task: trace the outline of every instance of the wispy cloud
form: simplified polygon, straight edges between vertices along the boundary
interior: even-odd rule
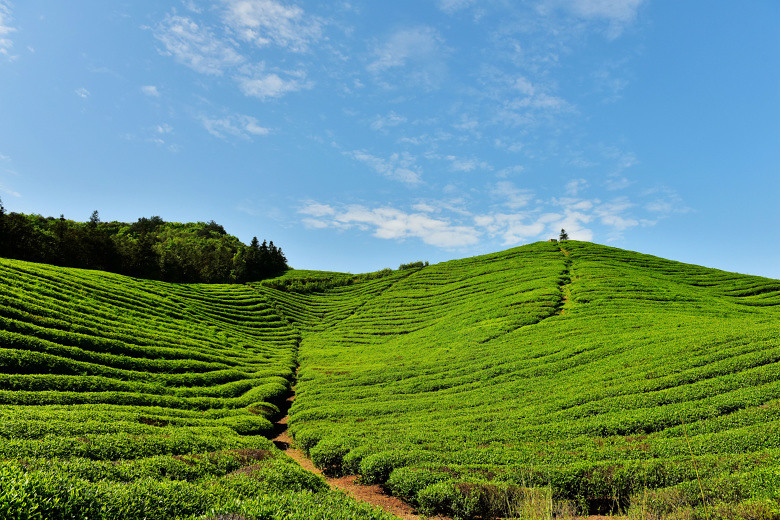
[[[449,14],[453,14],[457,11],[467,8],[475,4],[477,0],[438,0],[437,4],[441,10]]]
[[[608,25],[606,33],[608,38],[613,39],[618,37],[622,34],[626,27],[635,21],[639,8],[645,0],[544,0],[540,6],[540,11],[544,12],[559,9],[575,17],[590,21],[606,21]]]
[[[564,216],[557,214],[551,214],[537,215],[533,213],[502,213],[498,213],[477,215],[474,220],[476,225],[484,229],[489,236],[500,237],[506,246],[519,244],[542,236],[552,221],[559,222]]]
[[[534,194],[532,190],[524,189],[519,188],[509,181],[499,181],[491,189],[491,194],[496,198],[502,201],[502,205],[510,209],[515,210],[525,207],[534,199]]]
[[[12,4],[5,0],[0,0],[0,55],[9,58],[13,58],[10,54],[14,42],[7,36],[16,31],[16,28],[10,26],[11,20],[11,10]]]
[[[351,205],[340,207],[325,205],[309,200],[298,212],[307,216],[301,220],[307,227],[318,229],[332,228],[344,230],[353,228],[365,231],[371,231],[375,237],[383,239],[403,240],[409,238],[417,238],[430,245],[445,248],[457,248],[477,244],[480,233],[474,226],[457,224],[446,218],[434,218],[425,212],[408,212],[390,207],[369,208],[363,205]]]
[[[660,218],[665,218],[675,214],[685,214],[694,210],[685,204],[681,196],[674,190],[667,187],[663,186],[647,190],[643,194],[647,201],[644,205],[644,208]]]
[[[20,193],[8,187],[1,183],[0,184],[0,192],[7,194],[14,197],[18,198],[22,197]]]
[[[293,69],[272,66],[256,59],[257,47],[274,45],[288,51],[301,52],[321,37],[321,21],[315,17],[307,16],[302,9],[296,6],[285,6],[273,0],[223,0],[220,17],[208,24],[199,22],[203,17],[200,10],[194,11],[192,17],[178,15],[174,11],[154,28],[154,36],[162,44],[161,53],[172,57],[177,61],[199,73],[214,76],[230,75],[241,92],[247,96],[267,100],[281,97],[288,93],[312,88],[314,83],[307,79],[307,73],[301,66]]]
[[[380,131],[390,127],[394,127],[403,124],[407,122],[407,118],[392,111],[384,116],[377,115],[372,122],[370,126],[374,131]]]
[[[368,71],[378,75],[389,72],[394,69],[401,69],[401,73],[393,81],[429,88],[437,88],[446,76],[446,65],[445,60],[447,52],[443,37],[434,28],[426,26],[418,26],[399,29],[392,34],[383,42],[377,45],[374,50],[374,59],[367,67]]]
[[[218,76],[223,74],[226,70],[243,62],[244,58],[229,42],[219,37],[211,30],[187,17],[169,14],[155,29],[155,36],[162,44],[164,48],[159,52],[173,57],[181,63],[199,73]]]
[[[73,91],[77,94],[76,95],[84,99],[88,98],[90,96],[90,92],[85,88],[80,88]]]
[[[386,159],[370,154],[362,150],[357,150],[345,153],[349,156],[367,165],[376,172],[388,178],[408,184],[413,185],[420,184],[422,180],[419,166],[417,166],[415,157],[407,152],[395,153]]]
[[[153,85],[147,85],[141,87],[141,92],[145,95],[151,97],[160,97],[160,92],[159,92],[157,87]]]
[[[471,172],[477,170],[491,170],[492,168],[488,162],[473,158],[464,158],[450,155],[446,157],[451,163],[451,170],[457,172]]]
[[[295,5],[286,6],[272,0],[226,0],[227,8],[224,14],[225,23],[234,30],[235,34],[241,39],[261,47],[273,44],[297,52],[305,51],[313,43],[321,38],[323,21],[318,17],[306,14],[303,9]]]
[[[328,204],[309,200],[299,209],[303,224],[309,228],[372,231],[377,238],[400,239],[416,236],[429,244],[446,248],[471,246],[496,239],[502,246],[511,246],[554,237],[564,228],[572,239],[589,241],[597,237],[604,241],[613,242],[622,239],[626,231],[642,226],[650,226],[674,213],[690,211],[676,192],[664,187],[654,188],[630,197],[626,195],[606,200],[580,196],[591,188],[584,179],[575,179],[568,183],[567,196],[541,199],[531,190],[521,188],[509,181],[501,181],[489,186],[487,192],[496,203],[489,210],[479,209],[472,212],[470,206],[479,205],[479,201],[468,198],[420,199],[410,206],[410,211],[387,206]],[[445,197],[456,197],[458,192],[444,188]]]
[[[270,133],[269,129],[259,125],[257,119],[251,116],[238,114],[216,118],[212,118],[204,116],[200,118],[205,129],[211,134],[220,138],[225,138],[229,136],[237,137],[245,139],[249,139],[253,136],[262,136]]]
[[[293,71],[279,72],[287,77],[283,78],[275,72],[266,72],[264,62],[256,66],[244,68],[241,74],[235,77],[239,88],[245,95],[258,98],[263,100],[271,98],[277,98],[282,96],[287,93],[307,89],[312,87],[313,83],[306,80],[306,75],[304,71]]]
[[[580,192],[588,187],[588,181],[585,179],[579,178],[581,179],[573,179],[566,183],[564,188],[566,195],[573,197],[578,195]]]

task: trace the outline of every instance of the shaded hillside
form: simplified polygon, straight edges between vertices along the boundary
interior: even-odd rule
[[[259,242],[256,237],[247,247],[215,222],[179,223],[167,222],[159,217],[141,218],[136,223],[101,222],[96,211],[88,222],[82,223],[66,219],[5,212],[0,201],[0,257],[11,258],[63,266],[103,270],[138,277],[175,282],[227,283],[257,280],[279,275],[288,268],[283,252],[271,242]]]
[[[728,502],[726,509],[778,507],[780,473],[780,281],[722,272],[593,244],[569,241],[561,244],[538,243],[490,255],[454,261],[316,291],[297,293],[275,289],[270,282],[259,288],[303,333],[297,398],[290,414],[290,429],[315,462],[335,473],[359,473],[365,482],[379,482],[429,513],[444,512],[466,516],[505,515],[512,502],[519,502],[527,486],[550,487],[555,497],[575,503],[582,512],[604,512],[626,507],[631,498],[643,494],[659,511],[702,507],[702,492],[707,503]],[[774,506],[753,504],[752,500],[774,500]]]

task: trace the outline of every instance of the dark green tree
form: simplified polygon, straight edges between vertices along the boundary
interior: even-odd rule
[[[89,221],[88,222],[88,227],[91,229],[95,229],[98,225],[100,222],[99,214],[97,210],[94,210],[90,217]]]
[[[569,237],[565,229],[561,229],[561,231],[559,237],[559,241],[565,241],[569,239]]]

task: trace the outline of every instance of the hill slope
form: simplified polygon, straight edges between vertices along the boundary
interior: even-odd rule
[[[104,272],[62,268],[3,259],[0,263],[0,519],[102,519],[241,518],[241,513],[266,518],[308,518],[342,511],[327,518],[388,518],[330,491],[321,479],[303,470],[259,433],[270,433],[277,403],[286,397],[296,364],[298,334],[259,293],[244,285],[184,285],[134,279]]]
[[[498,253],[422,267],[357,275],[294,270],[279,278],[246,285],[173,284],[10,260],[0,262],[0,518],[140,518],[386,518],[327,489],[322,481],[294,465],[263,436],[301,365],[289,424],[297,442],[326,473],[359,473],[364,483],[379,483],[427,512],[469,517],[522,514],[523,508],[560,501],[587,513],[625,507],[632,498],[648,512],[703,516],[703,500],[719,518],[775,518],[780,512],[780,281],[722,272],[593,244],[571,242],[533,244]]]
[[[752,498],[779,498],[780,465],[780,281],[722,272],[593,244],[570,241],[558,244],[538,243],[487,256],[459,260],[307,293],[261,288],[303,332],[297,399],[291,411],[291,431],[316,463],[333,472],[358,472],[366,482],[378,482],[429,511],[463,515],[504,514],[511,501],[522,501],[523,486],[550,486],[556,497],[573,501],[584,511],[599,512],[626,505],[629,498],[651,488],[658,510],[699,505],[702,491],[708,501],[726,500],[734,504]],[[703,481],[701,491],[696,480],[697,469]]]

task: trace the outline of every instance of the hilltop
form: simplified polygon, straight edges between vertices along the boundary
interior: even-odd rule
[[[36,504],[51,511],[92,511],[96,518],[239,518],[382,518],[381,514],[325,489],[324,482],[294,465],[266,439],[294,385],[296,396],[287,420],[296,444],[328,475],[358,474],[364,484],[379,484],[425,513],[472,518],[529,514],[548,519],[553,512],[606,513],[631,508],[640,517],[776,518],[780,506],[780,281],[719,271],[585,242],[537,243],[479,257],[358,275],[292,270],[277,278],[246,284],[176,284],[12,260],[0,260],[0,317],[2,384],[0,474],[6,488],[25,492],[0,496],[0,507]]]

